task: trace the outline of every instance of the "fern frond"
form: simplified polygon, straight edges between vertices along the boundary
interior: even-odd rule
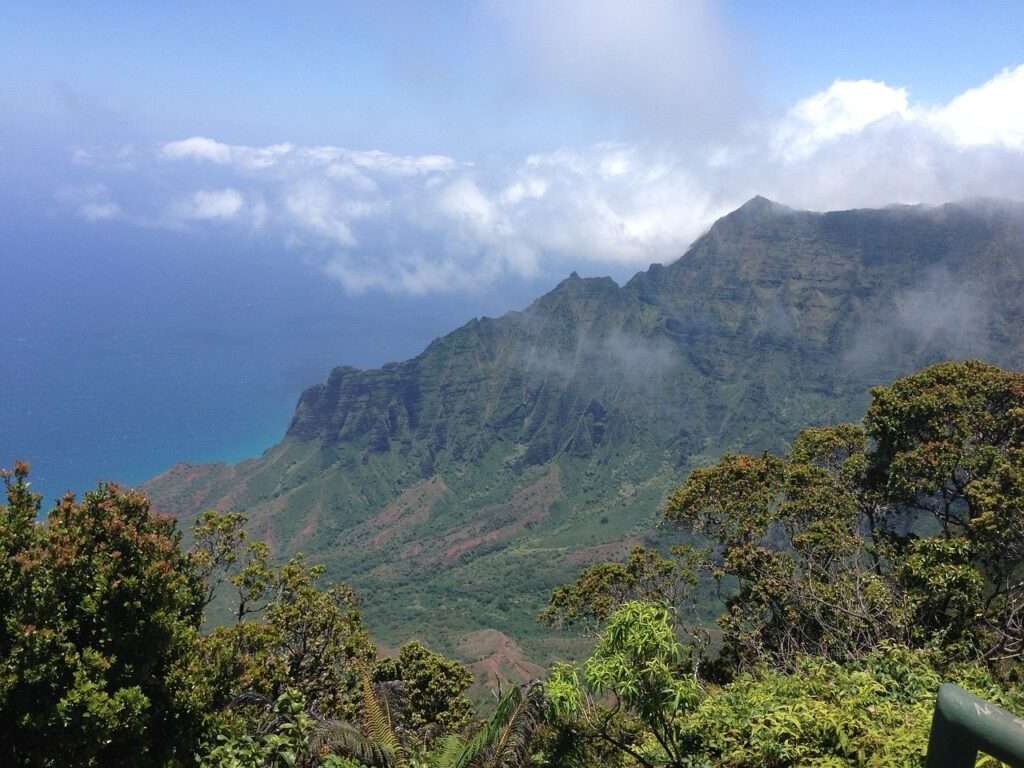
[[[524,695],[520,693],[519,702],[514,713],[501,730],[500,736],[494,746],[489,768],[522,768],[530,763],[530,747],[535,733],[542,722],[543,710],[542,694],[539,687],[533,687]]]
[[[515,687],[499,699],[495,712],[487,723],[483,724],[469,740],[462,754],[451,768],[483,768],[489,764],[494,754],[495,745],[499,742],[503,731],[507,724],[514,716],[520,705],[522,698],[522,694],[519,687]]]
[[[310,751],[315,755],[332,754],[344,754],[371,768],[398,768],[394,754],[378,742],[365,736],[360,729],[350,722],[334,720],[319,723],[310,740]]]
[[[453,768],[466,748],[467,744],[463,738],[457,735],[449,735],[440,739],[429,759],[430,768]]]
[[[405,768],[408,761],[403,747],[394,729],[387,701],[378,696],[368,671],[364,668],[359,671],[362,697],[364,729],[371,739],[375,741],[394,757],[396,768]]]
[[[525,695],[520,687],[514,687],[499,700],[497,708],[488,722],[482,725],[463,747],[461,752],[449,763],[442,768],[523,768],[529,764],[530,756],[529,748],[534,734],[542,721],[543,709],[543,692],[535,685]]]

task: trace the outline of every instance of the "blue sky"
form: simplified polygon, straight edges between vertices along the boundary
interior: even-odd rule
[[[909,0],[897,3],[881,0],[802,2],[783,0],[776,2],[729,2],[727,15],[753,47],[760,71],[757,76],[775,107],[783,107],[837,79],[874,79],[909,88],[918,98],[933,103],[946,101],[968,88],[984,82],[1001,69],[1019,64],[1024,56],[1024,12],[1018,2],[958,2]]]
[[[6,4],[0,14],[2,171],[19,181],[0,192],[10,203],[95,224],[234,232],[240,241],[271,240],[354,295],[371,291],[413,294],[480,291],[505,281],[563,274],[571,269],[616,274],[675,257],[716,218],[756,193],[810,209],[942,201],[977,196],[1021,196],[1024,137],[1024,53],[1020,4],[900,3],[815,4],[523,0],[513,3],[162,4]]]
[[[79,110],[81,140],[92,138],[155,140],[206,134],[234,143],[327,143],[408,153],[467,153],[477,157],[494,152],[540,151],[598,141],[643,139],[615,111],[615,96],[597,97],[569,78],[548,89],[538,83],[559,73],[531,71],[528,59],[537,52],[523,39],[553,16],[554,33],[572,45],[580,38],[557,26],[587,5],[551,15],[545,7],[559,3],[510,3],[528,10],[509,14],[500,3],[353,2],[347,3],[94,3],[9,2],[0,9],[0,61],[5,75],[1,93],[5,110],[16,108],[28,123]],[[702,13],[675,13],[681,25],[698,24],[697,34],[713,36],[728,49],[732,82],[721,84],[730,92],[740,82],[755,109],[781,109],[839,79],[875,79],[908,88],[923,101],[941,102],[1021,61],[1024,32],[1020,3],[905,2],[730,2],[704,5]],[[690,33],[682,28],[669,34],[686,45]],[[636,3],[633,16],[662,3]],[[585,57],[598,61],[604,53],[597,45]],[[64,126],[68,138],[75,138],[76,128]],[[643,47],[642,33],[631,41]]]
[[[13,455],[42,457],[44,484],[85,485],[102,476],[138,481],[178,458],[238,457],[264,446],[283,430],[296,395],[336,363],[372,365],[409,355],[466,318],[522,306],[571,271],[623,280],[651,263],[672,261],[716,219],[756,194],[811,210],[1024,195],[1024,6],[1017,2],[614,2],[610,0],[318,3],[57,3],[39,1],[0,3],[0,267],[13,291],[0,306],[0,325],[15,330],[15,349],[0,365],[0,401],[0,467]],[[139,424],[159,423],[160,440]]]

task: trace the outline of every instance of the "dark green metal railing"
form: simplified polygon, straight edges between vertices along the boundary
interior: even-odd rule
[[[940,687],[933,717],[925,768],[974,768],[979,751],[988,754],[1015,768],[1024,768],[1024,720],[990,702],[985,701],[948,682]]]

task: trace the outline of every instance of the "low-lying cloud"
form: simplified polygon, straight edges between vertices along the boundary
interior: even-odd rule
[[[937,359],[964,357],[985,357],[990,351],[991,327],[994,311],[987,287],[971,280],[970,276],[954,275],[946,267],[935,267],[921,276],[920,284],[895,295],[883,321],[869,322],[859,329],[846,355],[846,362],[856,367],[870,368],[885,362],[919,358],[931,354]]]
[[[530,376],[543,378],[552,377],[567,383],[581,376],[587,379],[601,378],[614,386],[626,385],[643,391],[663,386],[664,378],[679,370],[680,361],[678,349],[667,339],[614,329],[607,333],[581,335],[571,348],[561,350],[543,341],[527,346],[517,364]],[[520,322],[531,323],[529,315],[519,315]]]
[[[605,143],[534,154],[504,164],[431,154],[411,155],[284,143],[258,147],[229,144],[210,137],[188,137],[151,148],[76,149],[73,160],[81,171],[96,176],[86,187],[58,191],[57,201],[83,220],[233,229],[241,237],[269,237],[316,264],[348,292],[383,291],[415,294],[475,290],[508,278],[560,272],[631,268],[674,259],[719,216],[759,193],[789,205],[820,210],[899,203],[936,203],[978,196],[1024,198],[1024,65],[1008,70],[940,105],[917,104],[907,89],[871,80],[842,80],[800,101],[774,120],[751,123],[738,137],[716,146],[695,140],[688,150],[677,143]],[[148,181],[149,194],[121,197],[118,185],[126,179]]]

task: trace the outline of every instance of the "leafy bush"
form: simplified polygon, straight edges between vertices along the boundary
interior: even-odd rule
[[[796,765],[819,766],[865,766],[893,768],[922,765],[938,686],[948,679],[1013,710],[1024,708],[1024,691],[1006,692],[981,665],[968,665],[938,672],[928,653],[887,644],[856,663],[845,665],[815,657],[801,657],[790,674],[766,668],[743,674],[722,688],[711,688],[701,704],[683,722],[684,734],[698,760],[724,768],[746,768]]]
[[[0,506],[0,690],[0,761],[5,765],[75,765],[134,766],[187,758],[202,726],[206,702],[189,684],[187,673],[202,616],[202,585],[180,547],[180,536],[171,520],[151,516],[147,499],[141,494],[104,483],[78,503],[69,494],[56,505],[45,526],[36,524],[40,498],[29,490],[27,465],[18,463],[12,473],[3,473],[8,504]]]

